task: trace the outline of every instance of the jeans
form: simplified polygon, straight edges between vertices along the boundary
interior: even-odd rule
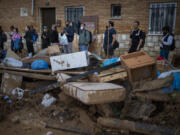
[[[88,51],[88,47],[89,46],[84,45],[80,46],[80,51]]]
[[[160,56],[168,60],[169,50],[161,49],[160,50]]]
[[[69,42],[68,45],[64,45],[62,46],[64,54],[65,53],[72,53],[72,42]]]

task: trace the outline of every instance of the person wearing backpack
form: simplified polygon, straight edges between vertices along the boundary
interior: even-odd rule
[[[168,26],[166,26],[162,28],[163,34],[162,38],[159,40],[160,44],[160,56],[168,60],[169,51],[170,51],[175,49],[175,45],[174,36],[170,31],[170,27]]]
[[[79,39],[79,45],[80,51],[88,51],[88,47],[90,40],[90,32],[87,30],[86,30],[85,26],[87,26],[83,23],[82,23],[80,28]]]
[[[21,53],[21,48],[22,50],[21,46],[22,38],[20,34],[19,33],[18,28],[14,28],[14,33],[12,37],[13,45],[13,50],[15,53],[19,53],[17,52]]]
[[[32,57],[34,54],[34,50],[33,46],[32,35],[30,29],[30,27],[28,26],[26,26],[25,29],[26,32],[24,38],[26,40],[26,44],[28,52],[28,57]]]
[[[145,42],[145,38],[146,36],[144,31],[143,33],[143,31],[139,29],[140,22],[139,21],[135,21],[133,25],[133,30],[130,35],[130,44],[128,53],[132,53],[138,51],[140,51],[142,47],[144,47]]]
[[[72,26],[72,22],[71,25],[69,21],[67,21],[66,24],[66,26],[63,31],[67,37],[68,41],[68,44],[66,46],[66,53],[72,53],[72,43],[74,39],[74,30]]]
[[[4,50],[4,42],[8,41],[7,40],[7,36],[6,35],[3,31],[2,27],[0,25],[0,49]]]
[[[116,39],[116,30],[114,28],[114,22],[110,21],[109,22],[107,27],[106,25],[106,30],[104,34],[104,42],[103,46],[106,57],[107,59],[110,55],[111,58],[114,54],[115,49],[119,47],[119,44]]]

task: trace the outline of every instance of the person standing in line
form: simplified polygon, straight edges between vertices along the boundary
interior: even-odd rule
[[[132,53],[137,51],[141,51],[140,50],[143,46],[142,47],[143,43],[143,39],[146,38],[143,36],[145,36],[141,30],[139,28],[140,22],[139,21],[135,21],[133,24],[133,30],[130,35],[130,42],[129,49],[128,53]]]
[[[21,35],[19,33],[18,28],[14,28],[14,33],[12,37],[13,45],[13,49],[15,53],[21,53],[21,49],[23,49],[21,47],[22,39]]]
[[[33,46],[32,35],[30,29],[30,27],[28,26],[26,26],[25,29],[26,32],[24,37],[26,41],[26,44],[28,52],[28,57],[32,57],[34,54],[34,50]]]
[[[81,23],[81,25],[79,35],[79,45],[80,51],[88,51],[88,47],[90,40],[90,34],[88,30],[87,31],[85,27],[87,26],[83,23]]]
[[[3,50],[4,50],[4,42],[8,41],[7,40],[7,37],[5,33],[3,31],[2,27],[0,25],[0,49]]]
[[[106,25],[106,30],[104,34],[104,46],[103,44],[104,50],[106,57],[107,59],[110,55],[110,57],[113,57],[114,53],[114,49],[115,50],[113,46],[115,44],[116,40],[116,30],[114,28],[114,22],[110,21],[109,22],[107,27]]]
[[[10,33],[11,45],[11,50],[14,51],[13,48],[14,44],[13,43],[12,37],[14,33],[14,26],[12,26],[14,25],[10,26]]]
[[[68,40],[68,45],[64,46],[68,48],[65,50],[67,50],[66,53],[72,53],[72,43],[74,39],[74,30],[72,26],[73,25],[69,23],[71,22],[67,21],[66,24],[66,26],[63,31],[66,35]]]
[[[169,51],[171,50],[171,47],[173,43],[174,37],[172,33],[170,31],[170,27],[168,26],[166,26],[162,28],[163,34],[162,38],[159,40],[160,44],[160,56],[168,60]]]
[[[59,37],[56,25],[52,25],[52,29],[50,33],[50,43],[51,45],[55,45],[59,44]]]
[[[42,42],[42,49],[43,49],[47,48],[50,44],[50,35],[48,29],[48,27],[46,26],[44,26],[43,32],[41,36]]]

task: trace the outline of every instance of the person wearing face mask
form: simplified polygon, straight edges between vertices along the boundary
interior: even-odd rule
[[[128,53],[132,53],[137,51],[141,51],[139,50],[143,47],[143,43],[145,40],[145,33],[140,30],[139,28],[140,22],[138,21],[134,21],[133,26],[133,30],[130,35],[130,44]]]
[[[85,25],[86,24],[82,23],[80,28],[79,37],[79,45],[80,51],[88,51],[88,47],[90,40],[90,34],[88,30],[86,30]]]
[[[72,26],[72,25],[73,24],[68,21],[66,21],[66,27],[63,29],[65,30],[63,30],[67,37],[68,41],[68,45],[65,47],[67,47],[66,51],[67,49],[66,53],[72,53],[72,43],[74,39],[74,30]]]
[[[162,38],[159,40],[160,44],[160,56],[168,60],[169,51],[171,50],[171,45],[173,44],[173,40],[174,40],[173,34],[170,33],[170,27],[168,26],[166,26],[162,28],[163,34]]]
[[[59,37],[56,25],[52,25],[52,29],[50,33],[50,41],[51,45],[58,45],[59,43]]]
[[[43,49],[47,48],[50,44],[50,42],[49,35],[50,37],[49,33],[48,28],[47,26],[44,26],[43,32],[41,37],[42,41],[42,49]]]
[[[28,52],[28,57],[32,57],[34,54],[34,50],[33,46],[32,35],[30,29],[30,27],[28,26],[26,26],[25,29],[26,32],[24,38],[26,40],[26,44]]]

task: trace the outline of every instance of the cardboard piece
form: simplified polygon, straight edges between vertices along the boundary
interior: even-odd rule
[[[97,83],[79,82],[74,82],[66,84],[63,86],[63,90],[65,94],[71,96],[85,104],[100,104],[104,103],[119,102],[124,100],[126,96],[126,92],[124,87],[122,86],[110,83]]]
[[[76,68],[79,68],[88,66],[89,61],[88,60],[87,52],[85,51],[80,52],[74,53],[61,55],[57,56],[54,56],[50,57],[51,66],[52,68],[52,72],[54,72],[60,70],[64,70]]]
[[[60,50],[59,45],[51,45],[53,46],[48,46],[48,53],[50,56],[56,54],[60,54]]]

